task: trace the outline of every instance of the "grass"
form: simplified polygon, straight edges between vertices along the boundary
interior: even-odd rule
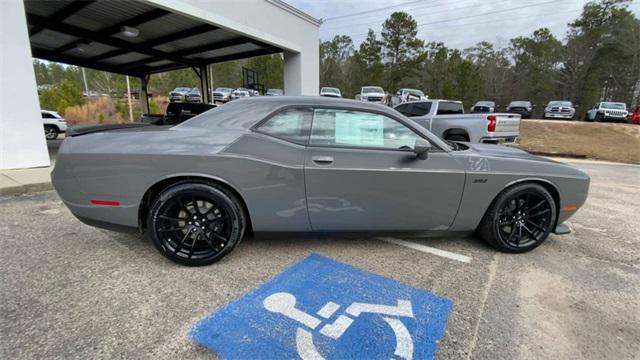
[[[602,160],[636,164],[640,164],[640,126],[631,124],[613,123],[590,123],[579,121],[533,120],[522,120],[520,130],[520,147],[526,151],[550,154],[567,155]]]

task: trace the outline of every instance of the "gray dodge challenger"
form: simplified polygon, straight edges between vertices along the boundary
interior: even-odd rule
[[[365,102],[321,97],[253,97],[232,102],[206,112],[176,126],[160,126],[140,124],[95,126],[72,131],[60,148],[52,177],[54,187],[70,211],[84,223],[113,230],[147,231],[158,250],[171,260],[188,265],[203,265],[215,262],[233,250],[247,232],[399,232],[426,235],[445,231],[461,233],[474,231],[496,249],[514,253],[529,251],[544,242],[551,232],[558,234],[569,232],[564,223],[586,200],[590,180],[587,174],[575,168],[509,147],[444,141],[393,109]]]

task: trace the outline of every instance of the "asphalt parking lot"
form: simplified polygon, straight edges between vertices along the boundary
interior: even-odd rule
[[[158,253],[147,238],[109,232],[83,225],[68,212],[54,192],[0,199],[0,236],[4,242],[0,255],[0,358],[216,358],[215,354],[195,343],[187,336],[191,327],[212,312],[254,288],[310,254],[316,253],[451,299],[453,305],[437,355],[440,359],[636,358],[640,352],[640,214],[640,166],[571,161],[591,175],[592,185],[587,203],[569,223],[575,232],[564,236],[553,236],[542,246],[528,254],[514,255],[498,253],[474,237],[446,239],[437,238],[405,240],[466,257],[467,262],[423,252],[371,237],[330,237],[302,238],[287,236],[264,236],[245,239],[238,249],[218,263],[208,267],[190,268],[171,263]]]

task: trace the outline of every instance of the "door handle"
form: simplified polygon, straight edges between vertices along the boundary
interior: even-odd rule
[[[334,159],[333,157],[329,156],[313,156],[312,159],[313,162],[318,165],[329,165],[333,163]]]

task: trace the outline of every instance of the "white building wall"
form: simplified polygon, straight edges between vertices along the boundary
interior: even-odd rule
[[[285,68],[284,73],[285,91],[287,95],[317,95],[319,90],[319,25],[318,21],[279,0],[244,0],[222,1],[200,0],[146,0],[152,3],[168,9],[256,39],[284,49]]]
[[[33,69],[31,53],[23,0],[4,0],[2,4],[0,27],[0,169],[4,169],[49,166],[49,159],[40,111],[35,76]]]

